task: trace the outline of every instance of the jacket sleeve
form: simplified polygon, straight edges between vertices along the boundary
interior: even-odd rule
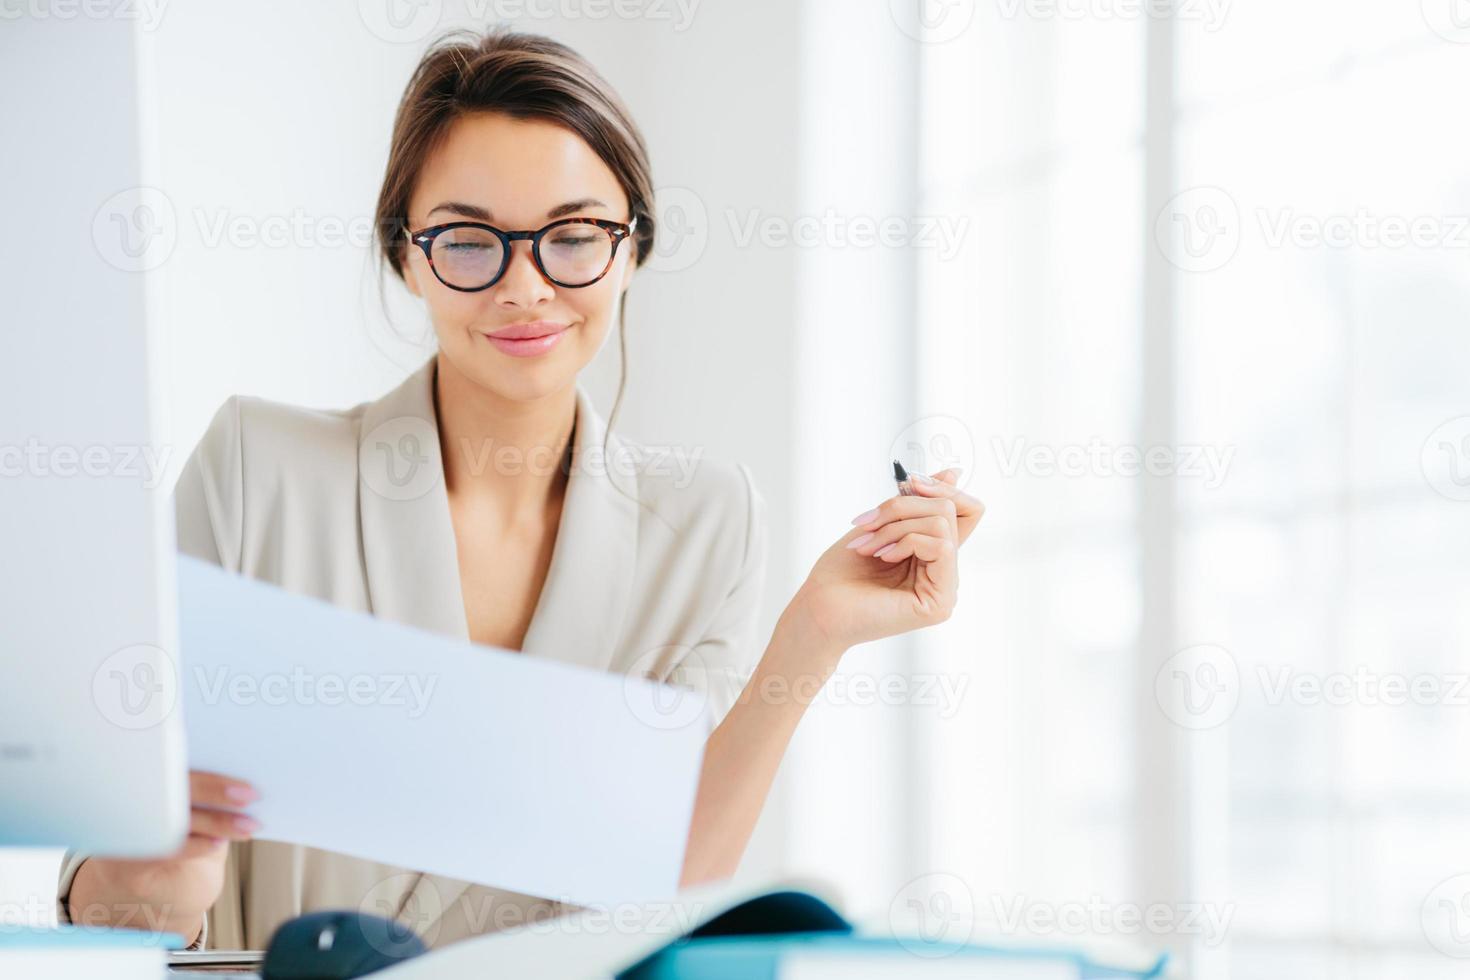
[[[205,434],[185,465],[175,489],[175,520],[179,552],[238,572],[241,567],[244,524],[243,459],[244,444],[239,397],[231,397],[218,410]]]

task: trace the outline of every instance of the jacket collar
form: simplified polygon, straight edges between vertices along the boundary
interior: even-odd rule
[[[380,617],[462,639],[469,639],[457,559],[457,547],[448,503],[434,397],[436,358],[431,358],[399,386],[363,410],[359,450],[359,498],[363,552],[371,610]],[[607,437],[606,456],[602,447],[606,427],[582,385],[577,385],[572,465],[550,566],[521,651],[603,671],[609,666],[629,602],[635,562],[638,511],[636,477],[605,461],[623,459],[627,450],[614,434]]]

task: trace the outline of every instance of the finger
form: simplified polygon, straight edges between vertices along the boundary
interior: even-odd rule
[[[949,499],[955,504],[960,542],[964,541],[985,513],[985,506],[981,501],[948,482],[921,476],[913,476],[909,482],[916,493],[927,499]]]
[[[948,498],[939,496],[927,497],[898,495],[887,499],[871,510],[854,518],[852,523],[863,531],[873,531],[885,525],[901,520],[931,516],[954,517],[958,512],[958,506]]]
[[[260,828],[259,822],[246,815],[223,810],[195,807],[191,812],[190,834],[229,840],[249,840]]]
[[[890,563],[894,563],[913,557],[927,563],[941,563],[953,558],[956,546],[954,540],[947,536],[938,536],[912,532],[904,535],[894,542],[878,549],[873,556]]]
[[[907,534],[916,533],[939,537],[945,537],[955,540],[956,532],[954,526],[946,516],[939,515],[898,521],[882,526],[875,531],[864,534],[848,542],[847,547],[863,555],[873,555],[880,549],[899,540]]]
[[[880,552],[879,560],[894,563],[905,561],[911,556],[917,559],[914,595],[927,614],[937,617],[932,621],[941,622],[947,618],[954,607],[958,586],[958,546],[950,537],[940,538],[911,533]]]
[[[214,773],[195,770],[190,772],[190,793],[191,805],[230,809],[242,807],[259,800],[259,794],[250,784],[240,780]]]
[[[953,500],[945,497],[901,496],[886,499],[874,512],[879,516],[866,526],[865,530],[876,531],[884,527],[907,520],[921,519],[928,517],[940,517],[950,526],[947,534],[957,542],[961,540],[957,508]]]
[[[963,469],[958,467],[952,467],[930,475],[935,479],[953,486],[957,486],[959,477],[963,474]]]

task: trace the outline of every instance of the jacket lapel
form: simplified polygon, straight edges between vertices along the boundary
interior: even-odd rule
[[[468,639],[454,533],[447,499],[434,398],[435,359],[431,359],[397,388],[364,409],[359,447],[359,500],[363,557],[372,612],[379,617],[458,638]]]
[[[468,641],[455,537],[448,503],[434,399],[436,359],[432,358],[398,387],[364,409],[359,448],[359,496],[363,557],[372,612],[380,617]],[[627,451],[615,436],[608,436],[604,454],[605,424],[579,384],[570,475],[550,565],[521,652],[605,671],[610,666],[629,602],[635,566],[638,511],[636,477],[621,470],[630,469]],[[406,895],[405,908],[448,910],[470,883],[424,873]]]
[[[608,437],[604,454],[605,426],[584,389],[577,387],[577,415],[569,480],[553,554],[541,595],[523,643],[524,653],[605,671],[611,663],[630,600],[636,557],[638,511],[636,476],[621,471],[631,468],[628,452],[615,435]]]

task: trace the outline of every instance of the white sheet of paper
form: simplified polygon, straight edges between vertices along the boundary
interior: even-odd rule
[[[653,683],[463,642],[331,606],[181,556],[179,567],[183,705],[191,767],[247,779],[262,795],[247,811],[262,822],[261,838],[297,843],[413,869],[579,904],[642,902],[673,895],[677,887],[706,735],[702,724],[660,727],[633,706],[658,695]]]

